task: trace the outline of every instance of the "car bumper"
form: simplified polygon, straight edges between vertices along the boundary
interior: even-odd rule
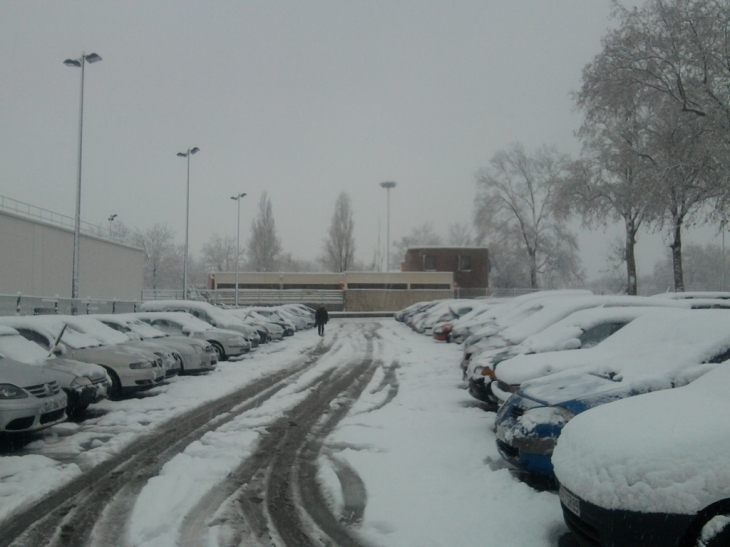
[[[65,389],[68,400],[68,406],[71,408],[85,407],[91,404],[97,403],[107,398],[111,384],[107,379],[103,381],[95,383],[89,386],[80,387]]]
[[[502,458],[520,470],[533,475],[550,478],[555,477],[551,458],[556,439],[552,437],[530,437],[512,438],[506,434],[506,430],[498,425],[496,429],[497,447]]]
[[[468,384],[468,391],[471,396],[478,400],[492,404],[496,404],[499,402],[492,393],[492,381],[487,382],[485,377],[480,377],[478,378],[470,378]]]
[[[657,513],[644,513],[626,510],[606,509],[588,502],[579,498],[561,486],[560,491],[561,505],[566,524],[578,541],[583,545],[593,547],[676,547],[680,542],[696,515]]]
[[[55,395],[40,400],[34,399],[3,400],[0,404],[0,431],[7,432],[25,432],[34,431],[46,428],[66,420],[67,395],[62,391]]]

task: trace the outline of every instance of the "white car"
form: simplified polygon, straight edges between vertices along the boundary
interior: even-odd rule
[[[667,547],[680,545],[710,547],[730,546],[730,411],[730,366],[724,363],[687,386],[626,399],[592,409],[577,416],[565,426],[553,454],[555,473],[561,485],[560,495],[565,521],[576,537],[591,545],[606,545]]]
[[[4,357],[0,362],[0,432],[15,433],[35,431],[66,421],[67,397],[58,384],[52,371],[37,367],[33,367]]]

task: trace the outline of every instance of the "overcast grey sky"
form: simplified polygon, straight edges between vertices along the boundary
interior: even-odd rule
[[[69,215],[74,214],[80,70],[63,66],[64,59],[96,51],[104,60],[86,68],[82,219],[102,225],[113,212],[128,226],[143,228],[166,221],[183,242],[186,164],[176,153],[197,145],[202,151],[191,160],[191,249],[197,252],[212,234],[236,235],[236,204],[228,198],[238,191],[250,194],[242,203],[242,241],[246,241],[261,192],[268,191],[284,249],[303,259],[317,257],[340,190],[352,195],[359,258],[370,260],[377,242],[379,221],[385,243],[385,191],[377,184],[384,180],[398,181],[391,195],[391,239],[398,239],[429,218],[445,236],[449,223],[472,220],[476,173],[498,151],[519,140],[530,150],[544,143],[574,155],[580,150],[573,133],[581,122],[568,94],[579,86],[582,67],[600,51],[600,40],[610,24],[610,0],[310,1],[21,1],[1,0],[0,9],[0,194]],[[603,266],[608,244],[620,230],[581,236],[584,265],[593,276]],[[645,274],[661,252],[661,237],[641,237],[639,263]]]

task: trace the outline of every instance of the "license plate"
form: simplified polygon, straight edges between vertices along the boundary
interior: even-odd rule
[[[61,400],[57,400],[55,401],[49,401],[44,403],[43,405],[42,412],[44,413],[52,411],[59,409],[62,405],[62,401]]]
[[[580,500],[574,495],[565,488],[561,486],[559,491],[559,495],[560,499],[564,506],[577,516],[580,517]]]

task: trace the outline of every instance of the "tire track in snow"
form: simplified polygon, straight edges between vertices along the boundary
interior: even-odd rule
[[[92,542],[102,545],[120,545],[128,517],[135,499],[150,477],[157,475],[164,464],[192,442],[246,411],[258,406],[315,365],[321,357],[331,349],[339,336],[337,331],[332,341],[325,346],[324,340],[290,367],[260,378],[224,397],[204,404],[160,425],[155,431],[139,439],[110,460],[99,465],[22,511],[1,522],[0,547],[68,546],[78,547]]]
[[[349,529],[331,513],[317,481],[317,462],[325,438],[346,414],[370,381],[377,367],[372,358],[373,348],[372,340],[379,325],[371,325],[371,329],[362,333],[367,343],[362,355],[350,360],[331,372],[331,379],[322,383],[303,401],[270,426],[253,454],[217,488],[204,497],[186,517],[180,533],[182,547],[189,547],[210,544],[209,527],[215,527],[219,545],[252,545],[361,547],[364,543],[353,535]],[[362,508],[354,512],[362,514],[366,497],[362,495]]]

